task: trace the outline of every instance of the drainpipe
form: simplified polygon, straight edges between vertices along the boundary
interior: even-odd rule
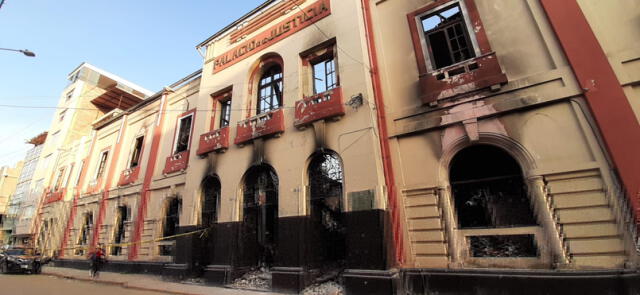
[[[373,23],[371,15],[370,0],[361,0],[364,19],[365,31],[365,36],[367,43],[369,62],[371,67],[369,72],[371,76],[374,98],[376,104],[377,118],[377,122],[379,133],[379,138],[382,156],[383,167],[391,216],[391,221],[393,240],[395,251],[395,261],[398,265],[402,265],[404,261],[402,226],[400,222],[400,215],[397,202],[398,203],[389,142],[386,122],[386,118],[381,80],[378,71],[378,60],[374,37]]]

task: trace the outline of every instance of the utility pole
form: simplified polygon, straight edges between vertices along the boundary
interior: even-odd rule
[[[6,0],[0,0],[0,9],[1,9],[5,1]]]

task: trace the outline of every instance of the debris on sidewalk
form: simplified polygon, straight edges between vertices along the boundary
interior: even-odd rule
[[[252,290],[269,291],[271,288],[271,280],[272,276],[270,272],[264,269],[253,271],[247,273],[233,282],[228,287],[236,289],[245,289]]]
[[[321,284],[312,285],[303,290],[302,293],[304,295],[343,295],[345,294],[343,286],[334,281],[328,281]]]

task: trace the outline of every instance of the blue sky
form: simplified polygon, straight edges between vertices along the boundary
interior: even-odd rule
[[[263,0],[188,0],[184,1],[150,0],[118,0],[106,1],[72,0],[53,1],[49,0],[6,0],[0,11],[0,48],[28,49],[36,53],[35,59],[15,52],[0,51],[0,161],[0,165],[12,165],[23,158],[25,153],[30,147],[24,141],[48,129],[54,109],[46,109],[6,107],[1,105],[13,105],[39,107],[55,107],[62,90],[67,84],[66,77],[76,66],[85,61],[155,92],[200,68],[203,61],[195,49],[196,45],[263,2]]]

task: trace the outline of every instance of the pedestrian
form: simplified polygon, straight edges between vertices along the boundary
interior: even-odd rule
[[[99,276],[99,272],[102,265],[102,264],[106,262],[105,255],[101,245],[99,245],[94,251],[90,253],[90,274],[92,278],[96,278]]]

